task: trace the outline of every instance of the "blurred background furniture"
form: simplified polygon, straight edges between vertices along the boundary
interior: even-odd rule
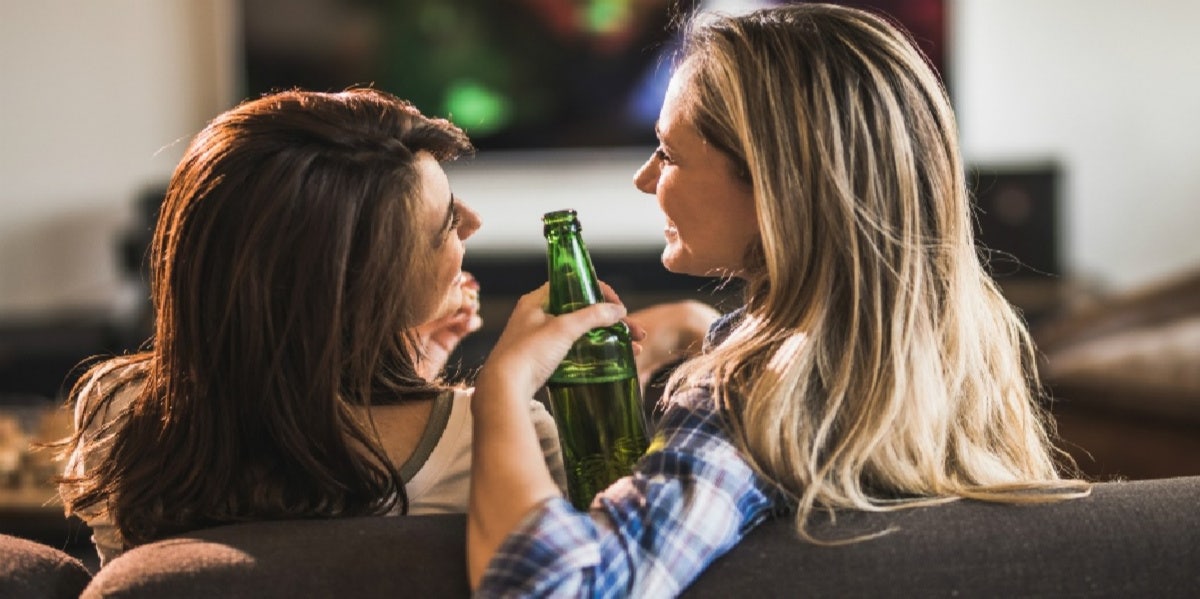
[[[1200,270],[1132,293],[1101,299],[1070,309],[1034,328],[1034,336],[1043,361],[1041,369],[1063,444],[1086,474],[1100,479],[1117,478],[1139,479],[1200,473]]]

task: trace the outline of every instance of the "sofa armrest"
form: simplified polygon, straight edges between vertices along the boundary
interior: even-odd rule
[[[76,599],[91,579],[91,575],[79,560],[55,548],[22,538],[0,534],[0,597],[8,597],[28,599]]]

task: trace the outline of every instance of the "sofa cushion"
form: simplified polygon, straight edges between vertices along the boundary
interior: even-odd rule
[[[79,560],[55,548],[26,539],[0,534],[0,597],[38,599],[65,598],[76,599],[91,580],[91,575]]]

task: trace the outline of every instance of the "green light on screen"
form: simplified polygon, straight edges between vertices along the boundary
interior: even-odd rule
[[[627,0],[591,0],[585,9],[587,26],[588,30],[594,33],[602,33],[615,31],[621,27],[629,8]]]
[[[509,98],[483,85],[471,80],[460,80],[451,85],[445,96],[444,109],[451,119],[472,134],[489,134],[506,126],[511,121],[511,110]]]

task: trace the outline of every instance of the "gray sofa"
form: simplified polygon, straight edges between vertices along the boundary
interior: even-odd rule
[[[840,546],[816,546],[796,539],[787,520],[770,522],[753,531],[744,542],[716,562],[684,593],[684,597],[886,597],[890,596],[1035,597],[1200,597],[1200,476],[1098,484],[1089,498],[1048,505],[1005,506],[966,501],[887,514],[847,512],[837,514],[836,526],[824,515],[814,523],[813,532],[822,536],[859,534],[893,526],[895,531],[878,539]],[[212,528],[138,547],[113,561],[88,582],[82,597],[196,597],[468,597],[463,546],[465,521],[462,515],[253,523]],[[78,571],[66,568],[60,586],[78,585]],[[27,596],[9,588],[2,596]],[[43,568],[41,576],[56,575]]]
[[[23,538],[0,534],[0,597],[17,599],[72,599],[78,597],[91,580],[91,574],[78,559],[47,545]]]

